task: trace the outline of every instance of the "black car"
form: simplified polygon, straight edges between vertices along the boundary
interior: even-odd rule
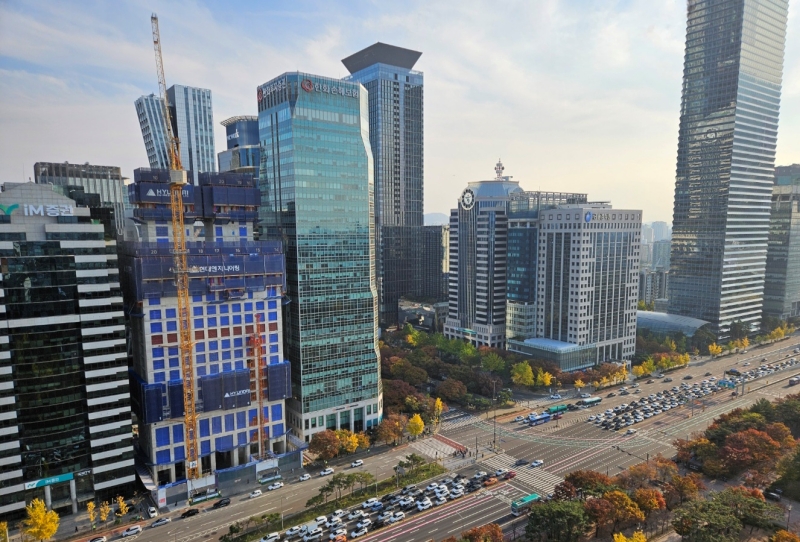
[[[651,384],[655,382],[655,380],[651,379],[650,379],[645,383],[650,384]]]
[[[515,463],[514,465],[517,466],[522,466],[527,464],[528,462],[527,460],[523,459],[518,459]]]
[[[386,502],[396,497],[398,495],[394,493],[390,493],[385,495],[381,498],[381,502]]]
[[[693,378],[693,376],[689,374],[688,374],[683,377],[684,380],[689,380]]]
[[[781,501],[781,495],[778,493],[774,491],[765,491],[763,494],[765,498],[766,499],[771,500],[777,502]]]
[[[612,392],[606,395],[607,398],[615,397],[616,395],[616,393]]]
[[[185,519],[186,518],[194,516],[199,514],[199,510],[195,508],[192,508],[185,511],[185,512],[181,514],[181,518]]]
[[[213,508],[218,509],[216,508],[221,508],[227,506],[231,504],[230,498],[223,498],[214,503]]]

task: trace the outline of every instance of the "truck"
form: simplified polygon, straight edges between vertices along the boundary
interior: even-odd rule
[[[548,408],[546,410],[547,413],[552,415],[558,413],[563,412],[567,412],[568,408],[566,404],[562,404],[560,405],[555,405]]]

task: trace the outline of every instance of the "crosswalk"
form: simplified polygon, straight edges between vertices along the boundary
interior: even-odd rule
[[[481,460],[479,464],[487,466],[487,471],[495,471],[500,468],[513,469],[517,474],[513,481],[520,482],[532,488],[538,493],[547,494],[552,493],[555,486],[564,481],[564,479],[541,468],[532,468],[525,466],[517,468],[513,466],[516,459],[504,453],[500,453]]]
[[[481,421],[480,418],[465,412],[456,410],[452,410],[444,415],[441,424],[441,430],[443,431],[455,429],[468,425],[472,425]]]
[[[423,440],[418,440],[411,443],[410,446],[419,452],[433,459],[444,458],[451,457],[456,448],[446,443],[434,438],[427,438]]]

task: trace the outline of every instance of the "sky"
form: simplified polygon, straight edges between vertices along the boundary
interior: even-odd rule
[[[33,177],[33,164],[38,161],[120,166],[125,177],[148,164],[133,102],[141,95],[158,92],[150,20],[151,11],[158,13],[167,83],[211,88],[214,110],[216,152],[225,149],[225,132],[219,122],[234,115],[257,115],[256,87],[288,70],[338,77],[348,75],[340,60],[378,41],[423,52],[415,68],[425,73],[425,213],[449,213],[467,182],[492,178],[498,157],[523,189],[586,192],[592,201],[611,201],[615,208],[644,209],[643,220],[671,222],[686,16],[686,0],[627,0],[385,1],[243,0],[232,2],[114,0],[0,1],[0,182],[19,182]],[[800,163],[800,2],[792,1],[790,7],[776,165]]]

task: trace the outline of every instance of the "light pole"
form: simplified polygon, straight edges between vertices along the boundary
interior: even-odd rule
[[[494,423],[493,432],[493,451],[497,452],[496,443],[496,405],[494,411],[494,420],[493,418]],[[493,393],[492,402],[494,407],[496,393],[495,387],[496,385],[496,380],[493,380]]]
[[[788,514],[787,515],[787,519],[786,530],[789,531],[790,524],[790,520],[792,508],[792,506],[790,503],[787,507]]]
[[[376,465],[375,484],[375,495],[377,498],[378,494],[378,468]]]
[[[280,509],[281,519],[281,530],[285,529],[284,528],[284,521],[283,504],[283,500],[284,496],[282,494],[281,497]]]

